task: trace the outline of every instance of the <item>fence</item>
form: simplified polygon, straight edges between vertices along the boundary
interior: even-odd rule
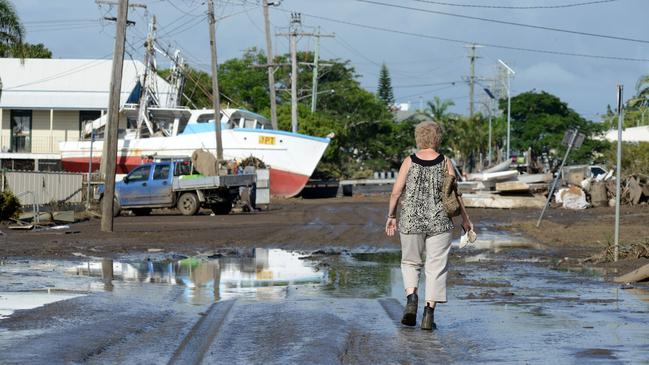
[[[82,203],[82,173],[46,172],[12,171],[4,171],[2,174],[2,191],[7,189],[12,191],[19,199],[22,205],[30,205],[35,203],[40,205],[47,204],[51,202]]]

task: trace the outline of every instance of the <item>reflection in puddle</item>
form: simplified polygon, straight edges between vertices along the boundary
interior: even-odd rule
[[[519,234],[515,234],[510,232],[498,231],[497,232],[484,230],[478,232],[478,239],[467,247],[480,250],[488,250],[495,253],[498,253],[505,249],[518,248],[525,248],[538,249],[542,248],[542,245],[533,242]],[[455,247],[459,247],[459,238],[452,243]]]
[[[126,282],[153,283],[184,286],[183,298],[187,303],[202,304],[238,296],[265,299],[282,298],[281,290],[289,285],[310,284],[323,284],[324,274],[307,264],[299,254],[278,249],[264,249],[258,248],[253,251],[252,257],[222,257],[214,259],[187,258],[179,260],[171,260],[135,262],[113,262],[113,275],[115,280]],[[102,277],[102,262],[85,262],[65,270],[68,274]]]
[[[43,306],[50,303],[82,296],[84,294],[66,293],[47,291],[38,292],[36,291],[31,291],[29,292],[0,292],[0,319],[10,316],[14,311],[18,310],[31,309]]]

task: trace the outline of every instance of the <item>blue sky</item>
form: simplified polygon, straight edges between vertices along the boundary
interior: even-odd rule
[[[632,95],[637,78],[649,72],[649,0],[619,0],[575,7],[548,9],[498,9],[441,5],[419,0],[376,0],[380,2],[431,10],[641,40],[634,42],[541,30],[389,7],[352,0],[284,0],[271,14],[273,32],[288,26],[291,11],[302,11],[305,30],[311,30],[319,26],[324,33],[336,33],[336,38],[322,38],[321,57],[350,59],[360,75],[362,85],[373,92],[376,88],[380,64],[385,62],[390,70],[398,102],[410,102],[415,106],[436,96],[454,100],[457,113],[468,113],[468,87],[465,81],[469,71],[468,51],[463,43],[430,39],[436,37],[510,47],[626,58],[648,59],[642,62],[566,56],[498,48],[489,46],[477,48],[476,76],[490,80],[498,73],[497,60],[502,59],[515,69],[516,75],[512,82],[512,94],[534,89],[547,91],[559,96],[586,118],[597,120],[608,104],[614,104],[616,84],[621,83],[625,86],[625,97]],[[114,25],[100,18],[115,15],[115,9],[95,4],[95,0],[13,0],[27,31],[27,41],[34,43],[44,42],[57,58],[110,58],[113,46]],[[204,0],[130,0],[148,5],[148,11],[133,9],[129,17],[137,23],[128,30],[130,58],[142,59],[142,40],[147,30],[147,20],[156,14],[159,25],[159,41],[180,48],[191,65],[203,69],[209,69],[209,46]],[[220,21],[217,30],[219,61],[239,56],[243,50],[254,46],[264,49],[263,20],[259,0],[215,0]],[[447,0],[442,2],[460,5],[534,6],[563,5],[585,2],[589,0]],[[282,37],[274,37],[275,54],[288,52],[288,41]],[[349,22],[422,35],[418,36],[373,30],[345,23]],[[313,49],[314,40],[303,37],[298,45],[301,50]],[[452,81],[456,84],[431,85]],[[477,88],[476,95],[480,97],[481,89]],[[159,63],[166,64],[160,56]]]

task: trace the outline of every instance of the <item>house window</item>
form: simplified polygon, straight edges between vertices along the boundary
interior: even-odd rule
[[[11,130],[10,143],[11,152],[22,153],[31,153],[31,142],[32,120],[32,110],[11,110],[10,117],[10,126]]]
[[[101,117],[101,111],[93,110],[83,110],[79,112],[79,125],[80,139],[84,139],[84,133],[83,129],[86,124],[95,120]]]

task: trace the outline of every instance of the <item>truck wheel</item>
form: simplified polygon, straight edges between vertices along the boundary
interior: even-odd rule
[[[200,207],[199,202],[197,196],[193,193],[188,192],[182,194],[178,200],[177,205],[178,210],[184,215],[188,216],[195,215],[198,211]]]
[[[219,215],[226,215],[230,213],[232,209],[232,202],[230,201],[225,201],[218,203],[214,204],[210,207],[214,214]]]
[[[119,216],[121,211],[121,207],[117,199],[118,198],[114,198],[113,207],[113,217],[115,217]],[[100,207],[103,207],[103,200],[104,202],[103,196],[100,200]]]
[[[147,208],[138,208],[136,209],[132,209],[132,212],[137,216],[145,216],[150,214],[152,210],[153,209]]]

